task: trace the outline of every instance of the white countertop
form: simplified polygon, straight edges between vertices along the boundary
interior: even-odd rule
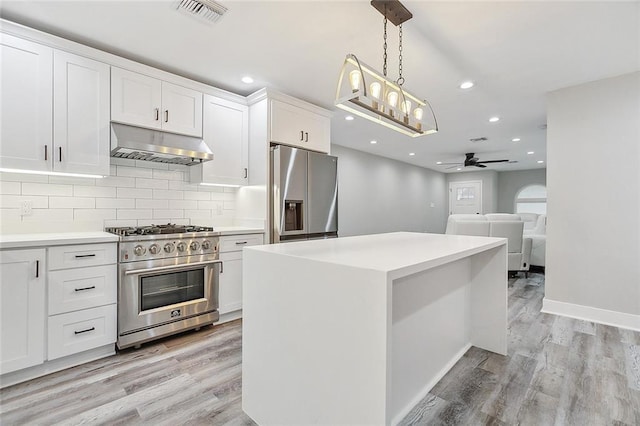
[[[0,249],[9,249],[48,246],[77,244],[106,243],[119,241],[119,236],[105,232],[65,232],[63,233],[47,233],[25,234],[10,234],[0,235]]]
[[[309,241],[294,242],[245,248],[245,250],[257,250],[313,260],[384,272],[399,276],[434,267],[466,257],[506,243],[507,239],[456,235],[399,232]]]

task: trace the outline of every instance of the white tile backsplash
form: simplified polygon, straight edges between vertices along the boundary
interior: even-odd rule
[[[6,173],[0,173],[0,221],[2,233],[29,232],[54,232],[59,229],[72,230],[100,230],[108,226],[141,226],[160,223],[197,224],[202,225],[225,226],[232,224],[235,212],[236,188],[202,186],[190,183],[188,167],[112,158],[111,176],[101,179]],[[23,216],[20,209],[24,201],[31,201],[32,214]]]

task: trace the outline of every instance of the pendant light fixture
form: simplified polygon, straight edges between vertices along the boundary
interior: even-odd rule
[[[409,136],[415,137],[438,132],[438,127],[436,117],[429,103],[413,95],[403,87],[405,80],[402,74],[402,23],[412,18],[412,14],[397,0],[372,0],[370,4],[383,15],[384,32],[383,39],[383,74],[380,73],[361,61],[354,54],[348,54],[344,62],[338,83],[335,105],[339,108],[387,127]],[[394,81],[387,77],[387,24],[388,20],[399,28],[399,67],[398,78]],[[433,121],[428,123],[425,116],[426,108],[430,111]]]

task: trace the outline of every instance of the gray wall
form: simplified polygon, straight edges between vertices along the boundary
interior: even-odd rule
[[[546,299],[589,308],[600,308],[590,312],[612,311],[622,318],[627,314],[636,318],[636,324],[640,324],[640,170],[637,165],[640,160],[640,71],[622,76],[598,81],[553,92],[548,96],[547,167],[548,206],[546,280]]]
[[[339,202],[339,235],[345,236],[398,231],[431,232],[440,233],[444,232],[447,212],[446,180],[444,174],[434,171],[332,144],[331,154],[338,156]]]
[[[498,172],[497,212],[506,213],[514,213],[515,207],[515,198],[520,189],[529,185],[537,184],[546,186],[546,169],[535,169],[531,170]]]
[[[455,173],[451,173],[447,174],[446,192],[448,192],[449,182],[471,181],[482,181],[482,214],[493,213],[497,212],[498,202],[498,175],[496,171],[484,170],[486,171],[479,171]],[[448,213],[448,197],[446,203],[447,215]]]

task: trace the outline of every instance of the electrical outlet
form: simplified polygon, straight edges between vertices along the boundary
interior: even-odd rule
[[[30,200],[23,200],[21,204],[21,216],[27,216],[32,214],[33,202]]]

